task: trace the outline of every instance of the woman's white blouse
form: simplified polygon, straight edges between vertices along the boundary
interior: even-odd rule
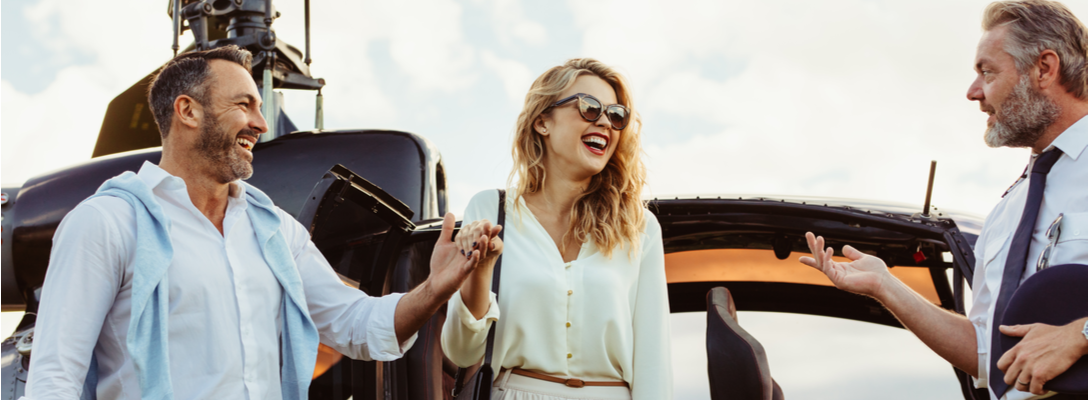
[[[517,212],[508,196],[499,297],[492,293],[488,312],[481,320],[475,319],[464,303],[459,292],[451,298],[441,342],[445,354],[457,365],[467,367],[482,361],[489,323],[498,323],[492,364],[497,376],[500,368],[522,368],[561,377],[573,377],[585,380],[621,380],[631,384],[633,399],[667,399],[672,397],[672,385],[668,302],[661,229],[652,213],[646,212],[646,224],[637,253],[628,252],[626,248],[614,250],[611,258],[606,257],[590,243],[583,244],[576,260],[565,264],[555,243],[522,201]],[[497,218],[498,192],[489,189],[474,196],[465,212],[464,224],[484,219],[495,222]]]

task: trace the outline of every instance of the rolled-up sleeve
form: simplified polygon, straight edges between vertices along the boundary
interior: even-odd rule
[[[646,212],[647,226],[642,247],[642,254],[633,319],[634,348],[631,386],[633,399],[669,399],[673,396],[670,339],[669,306],[662,239],[660,226],[653,214]]]
[[[284,217],[290,221],[284,224],[285,234],[291,244],[297,266],[303,281],[308,310],[319,332],[322,343],[351,358],[364,360],[391,361],[400,358],[415,342],[417,335],[413,334],[405,343],[398,343],[394,319],[397,306],[404,294],[396,293],[380,297],[372,297],[360,290],[344,284],[298,222],[284,213]]]

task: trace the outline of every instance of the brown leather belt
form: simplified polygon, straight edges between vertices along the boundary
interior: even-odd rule
[[[589,386],[611,386],[628,387],[627,382],[609,381],[586,381],[578,379],[569,379],[561,378],[518,368],[510,369],[511,373],[545,381],[563,384],[569,387],[578,388]]]

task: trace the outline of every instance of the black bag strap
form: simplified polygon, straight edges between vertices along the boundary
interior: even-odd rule
[[[504,227],[499,233],[499,239],[503,240],[506,229],[505,224],[505,190],[498,188],[499,196],[498,216],[496,224]],[[489,367],[492,361],[492,358],[496,328],[496,324],[492,323],[488,335],[483,367]],[[500,255],[496,261],[493,272],[492,283],[492,290],[498,298],[499,293],[502,261],[502,255]]]
[[[492,360],[496,330],[495,324],[492,324],[488,333],[486,344],[485,356],[481,368],[490,368]],[[503,226],[503,230],[499,232],[499,236],[500,240],[504,239],[504,234],[506,230],[505,221],[505,203],[506,191],[503,189],[498,189],[499,202],[498,207],[498,215],[496,224]],[[492,283],[492,290],[498,297],[500,285],[502,255],[500,255],[496,261],[493,272]],[[455,377],[455,387],[453,391],[454,397],[463,390],[468,369],[460,367]]]

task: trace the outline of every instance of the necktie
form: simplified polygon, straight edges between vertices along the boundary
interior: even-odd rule
[[[1027,201],[1019,223],[1013,237],[1004,267],[1004,272],[991,325],[992,332],[990,353],[989,386],[999,398],[1008,390],[1008,386],[1004,381],[1004,374],[996,365],[1002,354],[998,353],[1001,334],[998,328],[1001,324],[1005,308],[1019,284],[1027,263],[1028,252],[1043,196],[1047,175],[1053,165],[1063,153],[1059,150],[1053,149],[1038,156],[1031,170]]]

